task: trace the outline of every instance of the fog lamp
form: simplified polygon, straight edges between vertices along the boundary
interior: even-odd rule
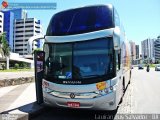
[[[113,86],[110,86],[110,90],[113,90]]]

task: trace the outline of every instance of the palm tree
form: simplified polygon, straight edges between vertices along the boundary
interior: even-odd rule
[[[1,43],[0,48],[0,53],[2,57],[2,58],[6,58],[6,63],[7,61],[6,65],[7,63],[6,68],[9,69],[9,60],[10,52],[10,48],[8,44],[8,42],[6,38],[6,33],[2,33],[1,35],[0,33],[0,45]]]

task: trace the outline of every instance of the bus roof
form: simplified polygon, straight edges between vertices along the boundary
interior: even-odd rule
[[[114,27],[113,16],[113,6],[110,4],[106,5],[98,5],[88,6],[77,8],[67,10],[59,12],[53,16],[49,24],[47,31],[46,36],[59,36],[70,35],[79,34],[96,31],[105,29],[109,29]]]

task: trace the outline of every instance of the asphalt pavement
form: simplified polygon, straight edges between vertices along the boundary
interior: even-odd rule
[[[133,87],[132,98],[133,103],[132,101],[133,106],[132,109],[133,113],[144,114],[160,114],[160,103],[159,105],[160,99],[160,71],[155,71],[155,69],[153,68],[151,68],[150,72],[146,72],[146,68],[142,70],[137,70],[137,68],[136,67],[133,71],[132,84]]]

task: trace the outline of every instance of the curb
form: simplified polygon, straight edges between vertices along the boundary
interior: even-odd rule
[[[3,87],[10,86],[23,84],[28,83],[34,82],[35,81],[35,77],[33,76],[31,77],[24,77],[16,78],[6,79],[0,80],[0,88]]]
[[[47,111],[49,109],[43,105],[44,104],[39,105],[35,102],[30,104],[17,108],[7,111],[3,111],[5,112],[0,113],[0,118],[4,118],[6,116],[7,118],[11,118],[10,117],[12,118],[15,117],[15,120],[29,120],[33,119],[38,115],[42,113]]]

